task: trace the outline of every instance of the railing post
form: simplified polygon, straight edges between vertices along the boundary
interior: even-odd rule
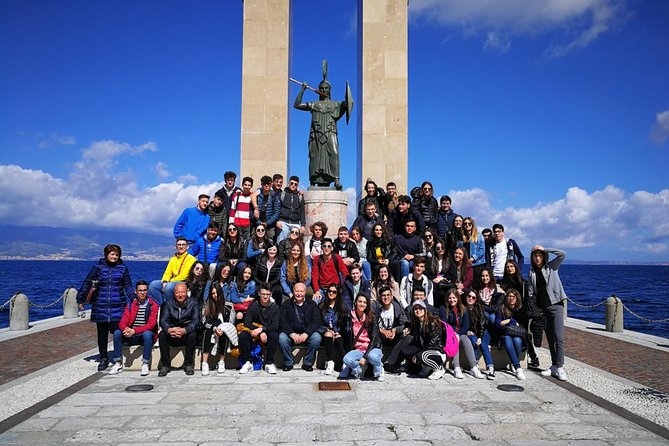
[[[12,300],[10,304],[10,331],[29,330],[29,301],[26,295],[21,293],[17,293]]]
[[[65,295],[63,303],[63,309],[64,313],[63,316],[65,319],[72,318],[79,318],[79,308],[77,302],[77,295],[78,293],[76,289],[72,287],[70,287],[65,291]]]
[[[607,298],[605,306],[606,307],[605,314],[605,323],[606,331],[613,332],[623,332],[623,308],[622,301],[613,294],[611,297]]]

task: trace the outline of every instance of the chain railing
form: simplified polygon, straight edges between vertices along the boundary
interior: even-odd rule
[[[46,309],[54,306],[64,299],[66,296],[68,291],[71,287],[66,289],[62,295],[57,299],[49,304],[43,305],[38,304],[33,302],[28,299],[29,306],[41,309]],[[16,293],[9,299],[0,306],[0,311],[6,310],[4,308],[10,308],[8,304],[12,303],[21,292],[20,291]]]
[[[627,306],[620,300],[620,304],[622,305],[623,309],[638,319],[648,323],[665,323],[669,322],[669,318],[661,319],[651,319],[640,315],[631,309]],[[566,299],[572,304],[578,308],[592,310],[606,303],[608,298],[601,301],[593,305],[587,305],[579,304],[569,297]]]

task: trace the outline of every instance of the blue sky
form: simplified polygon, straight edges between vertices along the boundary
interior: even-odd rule
[[[528,250],[536,241],[566,249],[574,259],[589,260],[669,261],[669,192],[666,172],[669,162],[669,2],[616,0],[411,0],[410,5],[409,50],[409,184],[432,180],[437,194],[451,194],[456,211],[475,217],[481,227],[502,221],[510,235]],[[167,233],[183,208],[193,204],[198,193],[218,189],[224,170],[239,170],[242,1],[60,1],[4,0],[0,10],[0,224],[117,228]],[[341,98],[346,79],[357,93],[357,1],[294,0],[291,76],[315,84],[319,81],[321,59],[328,58],[334,98]],[[290,173],[307,178],[306,145],[309,115],[290,109]],[[355,188],[355,118],[348,126],[340,125],[343,183],[349,189]],[[291,102],[300,87],[290,85]],[[317,26],[327,14],[327,28]]]

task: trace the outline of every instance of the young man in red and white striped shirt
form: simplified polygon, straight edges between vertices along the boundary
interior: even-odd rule
[[[251,199],[252,195],[253,179],[250,177],[244,177],[242,181],[242,190],[235,193],[231,198],[231,203],[229,223],[234,223],[239,229],[239,234],[244,240],[248,240],[250,237],[250,233],[253,211]]]

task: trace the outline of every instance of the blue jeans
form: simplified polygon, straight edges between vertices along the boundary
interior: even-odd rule
[[[149,288],[148,295],[152,298],[160,305],[165,302],[174,298],[174,289],[177,284],[182,282],[167,282],[163,291],[162,281],[158,280],[155,280],[150,283]]]
[[[404,277],[410,274],[410,268],[413,267],[414,262],[413,260],[409,261],[405,259],[401,259],[399,263],[400,263],[401,276]]]
[[[368,280],[371,281],[372,279],[371,265],[370,264],[367,260],[361,258],[360,262],[362,269],[363,276]]]
[[[295,228],[300,229],[300,224],[298,224],[288,223],[284,221],[280,221],[282,226],[281,230],[280,231],[277,235],[276,243],[278,244],[281,241],[285,239],[289,236],[291,228]]]
[[[479,349],[484,359],[485,365],[486,363],[486,368],[494,365],[489,345],[490,343],[490,337],[489,333],[486,329],[481,339],[481,343],[478,347],[476,344],[477,336],[468,336],[471,342],[475,353],[477,361],[479,357]]]
[[[306,342],[307,352],[304,357],[303,364],[309,366],[314,366],[316,352],[321,343],[322,337],[320,333],[315,332],[309,336]],[[293,365],[292,347],[294,343],[290,336],[283,332],[279,333],[279,344],[282,354],[284,362],[284,366],[288,366]]]
[[[152,349],[154,343],[153,341],[154,333],[149,330],[143,332],[143,333],[134,335],[130,337],[124,337],[121,330],[117,329],[113,335],[113,345],[112,362],[122,362],[122,345],[143,345],[143,363],[150,364]]]
[[[519,357],[521,353],[522,349],[523,342],[522,338],[518,337],[513,337],[504,335],[506,336],[502,336],[502,340],[505,346],[506,351],[509,359],[515,368],[520,368]]]
[[[360,375],[362,373],[362,369],[359,363],[364,356],[363,352],[356,350],[351,350],[343,358],[344,365],[350,369],[350,372]],[[367,359],[369,363],[373,366],[374,372],[374,376],[379,377],[383,369],[382,364],[382,350],[378,348],[373,348],[369,353]]]

